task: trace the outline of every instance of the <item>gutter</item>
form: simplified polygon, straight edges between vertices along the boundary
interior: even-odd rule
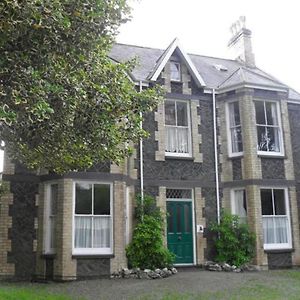
[[[144,182],[143,165],[143,138],[140,138],[139,146],[140,156],[140,184],[141,196],[142,218],[142,222],[143,220],[143,214],[144,196]],[[142,116],[142,112],[140,112],[140,119],[141,117],[140,125],[141,130],[143,127]],[[142,90],[142,81],[139,81],[139,91],[141,94]]]
[[[220,203],[219,184],[219,175],[218,162],[219,164],[218,157],[218,151],[217,132],[217,126],[216,107],[216,103],[215,90],[213,87],[212,91],[213,105],[213,126],[214,144],[214,148],[215,168],[215,174],[216,188],[216,192],[217,212],[217,223],[220,224]]]

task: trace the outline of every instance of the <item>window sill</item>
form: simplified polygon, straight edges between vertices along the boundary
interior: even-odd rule
[[[188,156],[181,156],[173,155],[175,156],[171,155],[165,155],[165,159],[168,160],[188,160],[193,161],[194,159],[194,157]]]
[[[234,155],[230,154],[232,155],[228,155],[228,159],[233,160],[231,159],[239,158],[243,158],[244,154],[245,153],[241,153]]]
[[[79,254],[72,255],[72,258],[75,259],[87,259],[104,258],[113,258],[115,257],[114,254],[91,254],[89,255],[85,254],[79,255],[81,254]]]
[[[267,253],[290,253],[295,251],[295,249],[293,248],[288,248],[284,249],[265,249],[264,252]]]
[[[283,159],[284,159],[288,158],[283,154],[274,153],[274,154],[263,153],[259,152],[258,154],[257,152],[258,157],[265,158]]]

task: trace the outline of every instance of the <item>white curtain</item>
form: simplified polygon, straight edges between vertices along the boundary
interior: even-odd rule
[[[267,244],[273,244],[288,243],[288,220],[286,216],[280,217],[271,217],[263,216],[263,221],[264,243]]]
[[[55,247],[55,216],[50,216],[49,218],[49,222],[50,230],[49,228],[50,234],[50,249],[54,249]]]
[[[91,248],[92,246],[92,238],[91,240],[92,234],[92,217],[75,216],[75,248]]]
[[[235,202],[235,210],[234,214],[238,215],[240,217],[241,221],[246,222],[247,218],[247,212],[245,207],[244,206],[244,190],[238,190],[236,191],[235,192],[234,198]]]
[[[110,216],[103,216],[99,217],[94,217],[94,226],[93,247],[96,248],[109,248],[110,246]]]
[[[188,139],[189,129],[184,127],[180,127],[166,126],[166,152],[179,153],[189,153],[188,143]]]

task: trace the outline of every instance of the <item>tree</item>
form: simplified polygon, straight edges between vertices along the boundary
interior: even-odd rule
[[[112,161],[118,163],[131,152],[131,145],[147,134],[140,127],[140,114],[153,109],[160,99],[159,88],[148,89],[140,93],[135,88],[128,75],[136,62],[117,63],[110,59],[108,54],[121,23],[126,22],[130,16],[130,9],[125,0],[3,0],[0,5],[0,136],[11,157],[31,168],[43,167],[61,174],[73,170],[83,170],[103,161]]]

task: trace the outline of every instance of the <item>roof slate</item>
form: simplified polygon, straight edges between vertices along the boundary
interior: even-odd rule
[[[240,83],[250,83],[264,86],[279,87],[289,89],[289,97],[295,100],[300,100],[300,94],[275,78],[271,75],[258,68],[248,68],[241,62],[234,60],[192,54],[188,54],[194,65],[206,84],[207,88],[223,88],[239,84]],[[124,62],[134,58],[137,59],[138,64],[132,73],[133,77],[138,81],[147,81],[148,76],[153,72],[166,50],[116,43],[113,46],[110,52],[109,56],[113,59],[120,62]],[[219,70],[214,65],[221,65],[227,68],[227,71]]]

